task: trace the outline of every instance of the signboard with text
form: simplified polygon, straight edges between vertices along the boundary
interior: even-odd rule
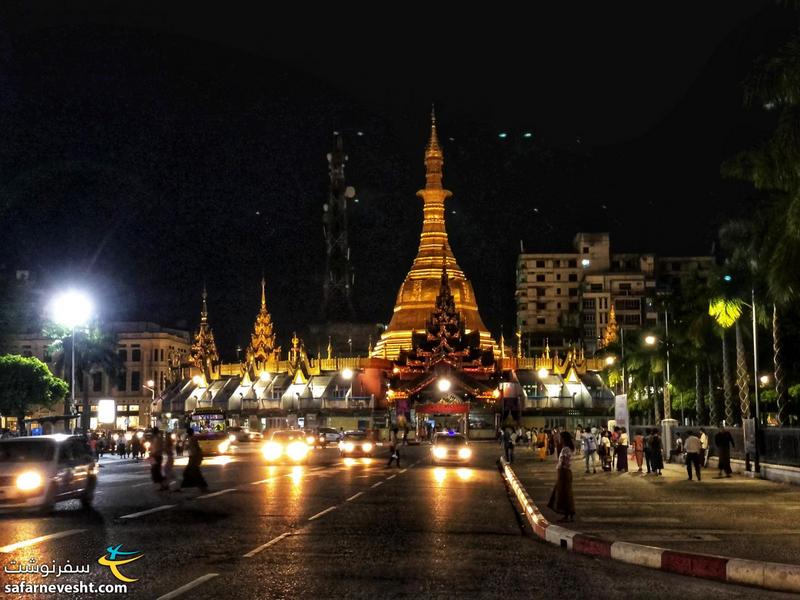
[[[615,416],[616,426],[626,428],[626,430],[630,431],[629,417],[627,399],[627,394],[623,394],[615,396]]]

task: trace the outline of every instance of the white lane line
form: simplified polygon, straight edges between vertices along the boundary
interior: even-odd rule
[[[196,497],[196,500],[200,500],[214,497],[231,492],[236,491],[236,488],[230,488],[224,489],[219,491],[208,494],[206,494]]]
[[[85,532],[85,529],[74,529],[38,537],[14,543],[1,547],[0,548],[0,553],[10,553],[18,549],[35,545],[48,540],[57,539]]]
[[[157,506],[157,507],[143,511],[130,514],[119,517],[119,518],[124,519],[130,519],[165,510],[170,509],[178,505],[175,504],[167,504],[165,505]]]
[[[219,575],[219,573],[209,573],[198,578],[193,581],[182,586],[164,595],[160,596],[157,600],[170,600],[177,597],[199,585]]]
[[[130,486],[133,488],[136,488],[145,486],[149,485],[153,485],[153,482],[151,481],[148,481],[140,483]]]
[[[386,478],[386,480],[390,480],[395,478],[397,475],[398,474],[394,474]]]
[[[407,472],[408,468],[405,468],[403,469],[399,472],[401,474]]]
[[[312,472],[314,472],[322,470],[326,468],[325,466],[319,466],[311,469],[309,470]]]
[[[338,506],[332,506],[320,512],[313,516],[307,520],[312,521],[318,518],[331,511],[335,510]]]
[[[354,500],[364,494],[363,490],[362,492],[359,492],[352,496],[346,499],[347,502]]]
[[[384,483],[383,481],[379,481],[371,486],[373,488],[375,488],[383,484]]]
[[[258,485],[267,483],[273,480],[271,479],[273,478],[269,478],[258,481],[252,482],[251,481],[250,485]]]
[[[291,535],[291,532],[287,532],[282,534],[277,537],[245,554],[243,557],[250,558],[254,556],[258,553],[267,548],[275,544],[287,536]]]

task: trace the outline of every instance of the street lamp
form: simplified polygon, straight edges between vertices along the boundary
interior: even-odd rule
[[[437,387],[440,392],[445,393],[449,391],[452,385],[450,380],[446,378],[440,378],[437,383]]]
[[[155,380],[149,379],[146,384],[142,386],[143,388],[151,391],[150,419],[150,426],[152,427],[154,424],[154,418],[152,413],[155,400]]]
[[[344,368],[341,373],[342,377],[346,380],[350,382],[348,394],[345,399],[346,402],[345,407],[349,409],[349,401],[352,397],[353,381],[354,371],[350,368]]]
[[[50,307],[53,320],[58,323],[71,329],[71,396],[69,416],[71,416],[75,408],[75,333],[76,327],[86,324],[91,316],[94,308],[91,300],[88,295],[80,291],[72,289],[58,295],[53,299]],[[87,414],[83,419],[89,419]]]

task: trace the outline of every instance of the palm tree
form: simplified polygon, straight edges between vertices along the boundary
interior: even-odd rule
[[[81,427],[84,431],[88,431],[90,424],[90,412],[89,389],[92,376],[97,373],[105,373],[113,382],[124,370],[124,365],[118,355],[116,338],[114,334],[100,329],[97,325],[93,325],[84,331],[76,331],[75,340],[75,373],[76,381],[81,381],[82,395],[82,406]],[[72,353],[72,336],[70,335],[55,341],[52,346],[54,370],[63,374],[70,366],[70,359],[66,358]]]
[[[737,323],[742,313],[742,302],[735,298],[727,298],[723,296],[719,296],[709,301],[709,314],[722,329],[723,375],[723,385],[725,397],[725,410],[726,422],[730,424],[734,423],[734,413],[732,395],[732,391],[730,387],[730,371],[726,339],[726,330]],[[739,355],[740,343],[737,343],[737,359]],[[742,355],[745,350],[741,349]]]

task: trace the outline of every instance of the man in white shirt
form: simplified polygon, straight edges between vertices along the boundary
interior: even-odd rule
[[[701,470],[702,444],[700,439],[692,432],[688,432],[688,436],[684,444],[684,446],[686,453],[686,465],[688,477],[688,480],[692,481],[692,464],[694,466],[698,481],[701,481]]]
[[[707,466],[709,443],[708,437],[706,433],[704,428],[700,427],[700,438],[702,450],[701,460],[703,467]]]

